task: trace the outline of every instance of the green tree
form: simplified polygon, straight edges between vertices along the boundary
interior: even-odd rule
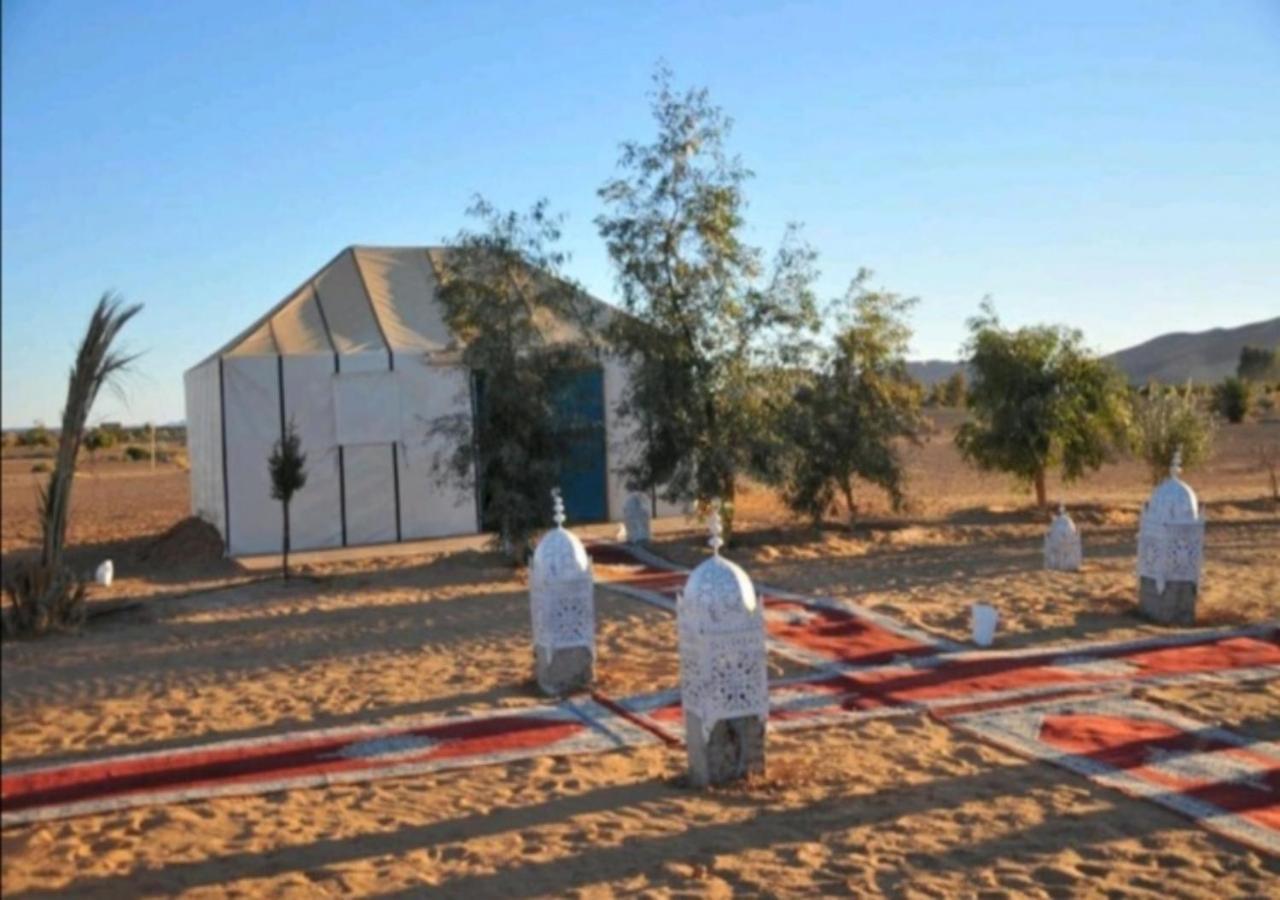
[[[1214,387],[1213,396],[1214,409],[1230,423],[1237,424],[1243,421],[1248,414],[1252,404],[1252,386],[1249,382],[1237,377],[1228,377]]]
[[[1240,352],[1237,368],[1237,377],[1243,381],[1262,382],[1280,378],[1280,348],[1268,349],[1250,346],[1243,346]]]
[[[970,321],[970,338],[965,350],[972,379],[967,398],[971,418],[958,429],[955,441],[963,456],[981,469],[1004,471],[1034,486],[1038,506],[1046,507],[1046,474],[1052,467],[1059,467],[1065,481],[1077,479],[1087,471],[1099,468],[1127,436],[1128,416],[1124,382],[1115,368],[1085,350],[1080,332],[1050,325],[1011,330],[1002,327],[990,303],[984,303],[981,314]]]
[[[99,450],[108,449],[115,445],[115,433],[100,426],[88,431],[84,437],[83,445],[93,458]]]
[[[86,421],[101,387],[111,381],[136,358],[112,349],[123,327],[141,310],[141,305],[125,306],[119,298],[109,293],[101,297],[92,314],[70,374],[54,467],[40,494],[42,541],[39,559],[19,565],[4,587],[12,600],[3,617],[4,631],[9,634],[36,635],[52,630],[77,627],[84,619],[85,586],[79,576],[63,562],[76,460],[82,441]]]
[[[1153,382],[1135,396],[1133,403],[1132,447],[1136,455],[1147,464],[1153,485],[1159,483],[1168,473],[1175,451],[1181,448],[1181,461],[1184,468],[1192,469],[1206,461],[1211,453],[1216,427],[1212,417],[1197,399],[1189,382],[1183,390],[1167,388]]]
[[[956,408],[964,407],[966,388],[966,382],[963,370],[957,370],[944,381],[940,387],[940,401],[945,407]]]
[[[291,418],[282,437],[276,442],[268,461],[269,471],[272,487],[272,498],[282,503],[282,575],[285,582],[289,580],[289,557],[291,542],[290,504],[295,494],[305,486],[307,478],[306,467],[306,454],[302,452],[301,440],[294,422]]]
[[[615,317],[608,330],[610,344],[633,369],[620,409],[638,423],[643,445],[627,475],[641,489],[657,488],[672,501],[722,502],[726,532],[731,533],[733,504],[739,478],[750,469],[766,424],[762,396],[773,373],[800,365],[810,352],[818,322],[813,291],[815,255],[789,227],[770,267],[763,264],[761,251],[744,241],[744,186],[752,174],[724,147],[732,124],[704,90],[676,91],[667,70],[657,71],[651,107],[658,133],[650,143],[626,142],[619,158],[620,175],[599,189],[608,212],[595,220],[614,264],[626,315]]]
[[[495,529],[496,544],[518,563],[526,560],[532,535],[548,521],[550,491],[559,485],[561,467],[569,451],[566,435],[574,426],[556,415],[553,397],[565,373],[595,364],[595,303],[562,275],[566,254],[558,248],[562,218],[550,214],[545,199],[525,214],[499,211],[479,197],[467,212],[484,223],[481,232],[460,231],[442,267],[440,298],[448,325],[463,345],[462,361],[474,375],[476,392],[475,415],[441,417],[432,424],[431,432],[445,436],[449,449],[434,460],[437,474],[472,489],[479,483],[482,521]]]
[[[843,499],[850,528],[856,518],[855,481],[860,479],[886,490],[895,509],[904,502],[905,473],[898,445],[904,440],[918,444],[927,427],[921,412],[922,388],[907,372],[905,355],[911,332],[905,316],[917,300],[866,287],[872,273],[864,269],[857,274],[834,317],[841,323],[832,346],[822,354],[817,374],[804,380],[779,414],[782,495],[791,509],[818,524],[839,498]]]
[[[23,432],[19,440],[19,445],[26,447],[48,447],[53,445],[53,440],[48,430],[43,423],[37,422],[33,427]]]

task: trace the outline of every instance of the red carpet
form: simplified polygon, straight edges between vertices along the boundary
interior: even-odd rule
[[[465,717],[435,718],[400,726],[348,728],[287,734],[265,739],[226,742],[191,748],[104,758],[88,762],[5,772],[0,779],[0,803],[3,825],[151,804],[237,794],[261,793],[307,786],[410,775],[450,768],[480,765],[530,757],[596,752],[654,742],[654,737],[633,723],[589,699],[581,698],[552,707],[538,707],[518,712]]]
[[[1211,728],[1148,703],[1123,696],[1062,699],[1001,710],[968,713],[950,718],[952,725],[1001,747],[1057,765],[1134,796],[1145,798],[1188,817],[1202,826],[1269,853],[1280,856],[1280,746],[1269,742],[1252,742],[1224,730]]]
[[[1280,853],[1280,747],[1249,742],[1143,702],[1098,692],[1148,684],[1209,680],[1224,682],[1280,677],[1280,628],[1260,628],[1028,651],[962,652],[954,645],[871,612],[761,588],[770,651],[815,667],[809,676],[770,683],[770,729],[783,730],[922,711],[1001,746],[1068,768],[1113,787],[1170,807],[1210,828],[1271,853]],[[395,726],[331,729],[5,772],[0,777],[0,818],[4,825],[143,805],[408,775],[530,757],[595,752],[685,738],[679,693],[668,691],[627,698],[577,698],[558,705],[453,718],[432,718]],[[688,574],[630,547],[599,543],[587,546],[596,563],[628,567],[602,583],[671,612]]]

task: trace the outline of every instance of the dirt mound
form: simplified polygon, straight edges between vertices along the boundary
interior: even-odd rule
[[[224,555],[223,541],[213,525],[197,517],[189,517],[176,524],[142,548],[138,555],[140,561],[167,566],[174,566],[221,561]]]

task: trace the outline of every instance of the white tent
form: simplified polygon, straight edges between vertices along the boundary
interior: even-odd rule
[[[283,505],[272,499],[267,459],[290,419],[296,424],[307,459],[307,483],[290,505],[291,548],[297,550],[376,544],[479,532],[477,497],[451,483],[440,485],[430,469],[441,439],[429,435],[430,422],[446,414],[471,414],[471,377],[461,364],[459,347],[444,322],[436,293],[449,249],[349,247],[238,337],[184,374],[193,513],[217,526],[230,556],[281,551]],[[597,392],[604,440],[599,443],[601,477],[585,488],[599,496],[584,498],[596,519],[620,520],[626,490],[620,470],[631,450],[630,425],[619,418],[616,408],[625,387],[626,369],[606,355],[587,390]],[[664,516],[676,511],[658,500],[653,511]]]

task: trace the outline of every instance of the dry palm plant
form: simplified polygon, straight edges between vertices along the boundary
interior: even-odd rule
[[[108,383],[137,357],[111,349],[124,325],[143,308],[139,305],[125,306],[119,297],[107,292],[97,303],[71,372],[54,468],[40,494],[43,539],[40,558],[20,564],[4,587],[11,601],[2,618],[5,636],[37,636],[52,630],[73,629],[83,622],[85,589],[82,579],[65,564],[63,558],[76,459],[90,410],[102,386]]]

